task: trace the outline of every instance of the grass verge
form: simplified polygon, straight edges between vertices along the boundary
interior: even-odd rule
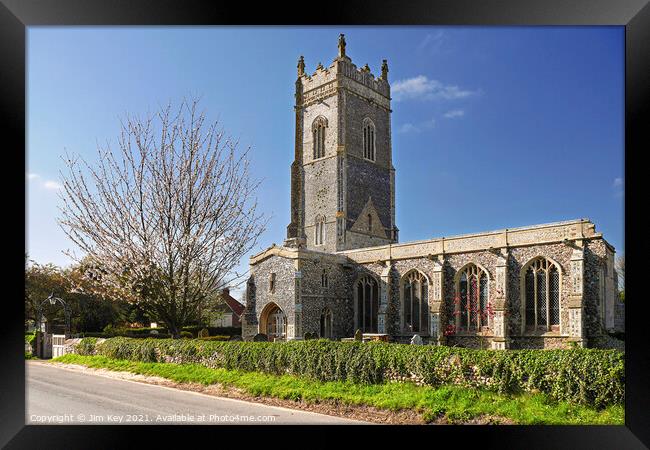
[[[253,396],[270,397],[313,403],[333,402],[353,406],[369,406],[389,411],[411,410],[419,412],[425,422],[438,421],[442,418],[451,423],[464,423],[483,416],[506,418],[518,424],[547,424],[551,425],[570,424],[624,425],[624,409],[622,405],[611,406],[601,410],[563,402],[554,402],[542,394],[503,395],[485,390],[464,388],[456,386],[444,386],[440,387],[420,386],[410,383],[360,384],[345,382],[321,382],[288,375],[280,376],[261,373],[209,368],[196,364],[148,363],[112,359],[102,356],[87,356],[68,354],[51,361],[138,374],[165,378],[178,383],[199,383],[205,385],[218,384],[239,389]]]

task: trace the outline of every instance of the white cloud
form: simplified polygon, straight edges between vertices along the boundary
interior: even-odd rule
[[[452,85],[443,85],[439,80],[430,80],[424,75],[419,75],[415,77],[396,81],[391,87],[393,98],[395,101],[413,99],[430,100],[442,99],[446,100],[465,98],[475,94],[476,92],[459,88],[458,86]]]
[[[40,177],[38,174],[34,173],[28,173],[26,174],[29,181],[34,180]]]
[[[61,188],[63,186],[57,182],[50,180],[48,180],[43,183],[43,187],[49,190],[57,190]]]
[[[457,109],[446,112],[444,115],[445,118],[455,118],[464,116],[465,113],[464,110],[460,109]]]
[[[422,50],[427,49],[431,53],[436,53],[440,50],[445,39],[445,33],[441,30],[436,31],[438,32],[432,33],[428,33],[420,43],[418,46],[418,50]]]
[[[619,188],[623,186],[623,179],[620,177],[618,177],[614,179],[613,183],[613,187],[615,188]]]
[[[404,124],[397,129],[398,133],[405,133],[420,132],[419,128],[414,125],[410,123],[406,123]]]
[[[432,119],[426,121],[422,123],[423,127],[430,128],[431,128],[435,127],[436,123],[436,121],[433,117]]]

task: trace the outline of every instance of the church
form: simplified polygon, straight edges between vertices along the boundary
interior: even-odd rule
[[[291,169],[291,219],[283,246],[272,246],[250,258],[250,272],[245,295],[246,305],[241,317],[243,339],[250,340],[257,334],[265,334],[269,340],[302,340],[306,334],[335,340],[352,337],[357,332],[386,335],[393,342],[409,342],[417,334],[426,344],[495,349],[564,348],[574,345],[586,347],[589,341],[614,328],[617,276],[614,266],[615,251],[588,218],[402,243],[395,221],[395,169],[392,164],[390,85],[386,59],[377,78],[367,65],[359,69],[346,54],[345,38],[340,34],[337,57],[327,68],[319,64],[314,74],[306,74],[303,57],[299,58],[295,88],[295,154]]]

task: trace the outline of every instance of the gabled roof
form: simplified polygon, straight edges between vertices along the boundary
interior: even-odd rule
[[[231,311],[238,317],[240,317],[244,309],[244,305],[243,305],[231,296],[230,295],[228,290],[224,290],[221,294],[221,298],[222,298],[225,304],[219,305],[218,309],[227,312]]]

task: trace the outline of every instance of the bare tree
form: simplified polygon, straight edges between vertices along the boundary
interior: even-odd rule
[[[248,156],[250,149],[240,152],[237,143],[224,135],[217,122],[206,124],[204,112],[198,112],[198,100],[183,100],[177,109],[169,105],[155,114],[140,118],[128,116],[122,120],[118,151],[113,151],[108,144],[98,148],[98,161],[93,166],[80,157],[65,156],[67,174],[61,174],[63,184],[60,224],[66,234],[85,254],[83,259],[86,275],[99,292],[131,301],[164,322],[173,336],[178,336],[182,327],[214,292],[243,276],[234,271],[243,256],[253,248],[268,221],[258,210],[255,193],[260,183],[251,179]]]

